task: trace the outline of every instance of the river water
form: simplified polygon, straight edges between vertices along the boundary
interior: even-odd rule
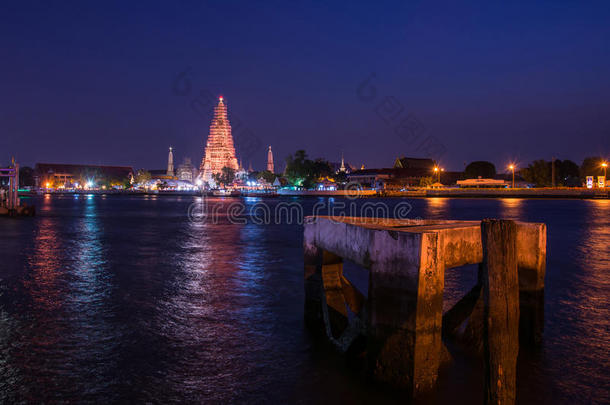
[[[192,209],[193,197],[93,196],[47,196],[33,199],[38,211],[36,218],[0,219],[0,402],[176,402],[305,403],[339,401],[343,403],[400,403],[404,393],[376,386],[346,364],[345,359],[313,341],[303,323],[303,297],[302,228],[298,215],[273,218],[278,203],[301,207],[304,214],[355,203],[358,215],[366,201],[386,204],[391,215],[398,204],[408,205],[409,218],[478,219],[492,217],[547,223],[548,232],[544,338],[541,348],[519,355],[517,399],[519,403],[610,403],[610,275],[610,200],[426,199],[348,200],[315,198],[235,199],[212,198],[205,201],[215,214],[201,219]],[[483,386],[479,360],[466,358],[455,362],[441,377],[432,403],[481,403]],[[457,291],[473,281],[474,270],[447,271],[447,300],[460,296]],[[248,214],[264,211],[266,206],[272,217],[265,221]],[[362,269],[346,267],[346,272],[362,282]],[[237,200],[245,208],[233,208]]]

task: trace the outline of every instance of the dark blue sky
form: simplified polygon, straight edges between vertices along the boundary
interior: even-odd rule
[[[124,2],[19,2],[2,3],[0,17],[0,161],[6,162],[13,153],[24,165],[45,162],[112,164],[151,168],[165,167],[168,146],[173,145],[178,162],[187,156],[200,163],[211,115],[211,106],[201,107],[202,94],[224,94],[231,118],[240,122],[237,138],[238,156],[262,170],[268,145],[272,145],[278,162],[300,147],[313,156],[339,161],[342,150],[348,162],[369,167],[390,166],[397,155],[439,157],[445,167],[461,170],[464,161],[492,160],[500,169],[513,159],[523,165],[536,158],[570,158],[579,163],[588,155],[610,155],[610,3],[543,1],[505,4],[415,1],[385,2],[264,2],[176,2],[128,4]],[[188,79],[190,88],[175,79]]]

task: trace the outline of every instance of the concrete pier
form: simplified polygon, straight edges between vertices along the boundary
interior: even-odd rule
[[[339,217],[307,217],[304,230],[305,292],[305,319],[313,329],[322,332],[340,351],[345,351],[359,334],[366,336],[367,346],[366,353],[368,371],[378,380],[409,389],[415,395],[427,391],[435,385],[444,350],[442,341],[443,325],[454,329],[469,318],[482,295],[488,299],[491,291],[496,291],[493,281],[502,267],[488,267],[489,256],[485,256],[480,221],[403,220]],[[515,262],[518,269],[518,293],[543,297],[546,250],[546,225],[503,221],[514,225]],[[477,286],[444,317],[442,312],[445,269],[475,263],[482,263]],[[342,274],[342,259],[349,260],[369,269],[368,298],[363,297]],[[520,321],[536,332],[530,334],[530,339],[542,330],[539,301],[526,302],[524,313],[535,314]],[[518,327],[512,324],[507,327],[516,334]],[[514,303],[519,318],[519,298]],[[483,331],[483,319],[477,319]],[[514,308],[504,309],[514,314]],[[483,336],[489,341],[489,333]]]

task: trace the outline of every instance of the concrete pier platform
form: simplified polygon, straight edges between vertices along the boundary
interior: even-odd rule
[[[542,306],[546,258],[546,228],[545,224],[498,221],[405,220],[318,216],[306,218],[304,229],[305,318],[308,325],[323,334],[341,351],[347,351],[357,335],[365,335],[367,343],[366,354],[368,371],[378,380],[409,389],[415,396],[430,389],[435,385],[445,349],[441,340],[444,325],[453,327],[468,320],[477,301],[485,306],[485,319],[469,320],[482,323],[486,345],[487,364],[492,368],[497,365],[496,358],[504,359],[515,351],[514,338],[507,349],[498,343],[498,333],[522,334],[523,339],[533,342],[538,340],[542,332]],[[481,262],[478,285],[443,318],[444,273],[446,269]],[[345,258],[369,270],[368,297],[364,297],[343,275],[342,263]],[[508,314],[522,324],[508,324],[496,329],[490,320],[499,314]],[[514,370],[515,364],[505,362],[500,365]],[[507,248],[513,255],[501,254]],[[511,376],[511,369],[504,372]],[[513,246],[512,250],[502,244]]]

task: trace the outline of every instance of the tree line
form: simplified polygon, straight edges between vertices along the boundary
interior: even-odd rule
[[[587,176],[599,176],[604,175],[602,164],[605,160],[600,157],[586,157],[580,166],[571,160],[560,160],[548,161],[543,159],[539,159],[532,162],[526,167],[518,168],[515,173],[529,183],[533,184],[538,187],[558,186],[571,187],[577,187],[582,186]],[[476,161],[467,165],[464,172],[465,178],[492,178],[496,176],[496,169],[493,163],[485,161]]]

